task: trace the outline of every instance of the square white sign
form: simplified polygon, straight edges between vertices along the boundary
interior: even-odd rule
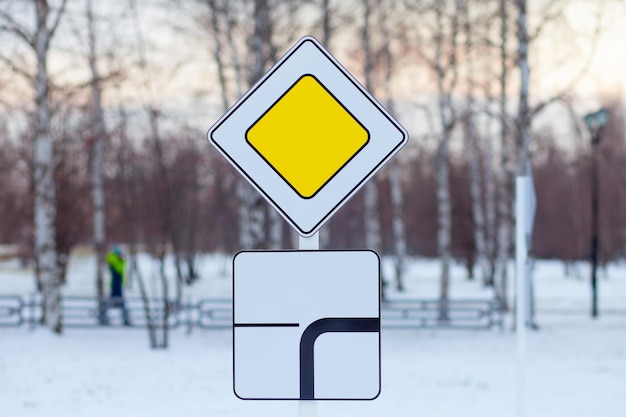
[[[290,400],[368,400],[376,398],[380,390],[380,263],[375,251],[242,251],[234,258],[233,297],[233,332],[234,392],[241,399]]]

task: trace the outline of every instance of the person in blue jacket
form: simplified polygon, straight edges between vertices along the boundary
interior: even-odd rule
[[[110,296],[105,304],[102,315],[104,324],[108,324],[108,319],[106,315],[107,310],[112,307],[117,307],[121,308],[123,317],[124,325],[130,326],[129,314],[125,304],[123,293],[123,289],[125,278],[125,273],[126,263],[124,259],[122,250],[119,245],[114,245],[106,257],[106,261],[111,274],[110,289]]]

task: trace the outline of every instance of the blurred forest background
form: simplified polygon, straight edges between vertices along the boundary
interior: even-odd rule
[[[528,161],[532,166],[538,202],[532,255],[569,261],[587,259],[590,253],[592,144],[582,116],[603,106],[611,113],[598,147],[601,263],[623,258],[626,250],[626,156],[624,102],[626,84],[609,83],[620,68],[600,68],[598,54],[626,11],[624,2],[616,0],[166,0],[0,0],[0,243],[14,244],[24,261],[34,260],[38,283],[46,301],[47,321],[53,327],[68,258],[76,245],[93,245],[98,261],[98,296],[103,297],[103,258],[110,243],[125,243],[132,254],[144,249],[162,260],[166,252],[174,255],[179,285],[199,279],[194,262],[197,253],[211,251],[233,252],[248,248],[297,248],[297,237],[206,141],[206,130],[300,37],[313,34],[409,130],[410,144],[324,227],[320,236],[322,248],[370,248],[395,257],[395,284],[400,290],[404,256],[410,255],[442,258],[442,298],[446,298],[449,262],[465,262],[472,277],[494,287],[496,296],[506,303],[506,262],[513,250],[513,187],[515,174],[525,174]]]

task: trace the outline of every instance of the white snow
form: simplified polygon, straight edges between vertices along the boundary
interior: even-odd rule
[[[149,350],[146,330],[135,329],[66,329],[64,336],[57,336],[42,327],[34,330],[23,328],[0,328],[0,417],[197,416],[298,416],[298,402],[241,401],[232,392],[232,333],[228,330],[195,331],[189,336],[182,329],[171,332],[171,349],[164,351]],[[587,265],[579,264],[581,279],[565,278],[562,263],[554,261],[539,261],[535,270],[539,331],[528,334],[527,417],[625,417],[626,410],[626,266],[613,265],[600,275],[600,319],[589,319],[590,289]],[[362,402],[316,402],[319,417],[357,416],[500,417],[515,416],[515,335],[508,326],[502,331],[420,330],[382,330],[382,391],[378,400]],[[230,296],[230,255],[206,255],[201,261],[202,281],[188,290],[187,297]],[[408,293],[420,298],[437,296],[438,263],[433,260],[416,259],[411,262],[407,280]],[[16,261],[0,262],[0,294],[29,295],[34,290],[32,271],[21,269]],[[79,254],[72,259],[65,295],[93,295],[93,257]],[[457,266],[453,270],[452,297],[490,297],[491,292],[478,283],[466,281],[464,268]],[[152,289],[157,287],[156,268],[148,257],[143,256],[141,266]]]

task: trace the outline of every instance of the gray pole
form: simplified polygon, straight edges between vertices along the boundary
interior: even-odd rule
[[[592,148],[590,174],[591,186],[591,264],[592,309],[591,314],[594,319],[598,317],[597,270],[599,246],[599,175],[598,152],[598,146],[601,140],[601,134],[608,121],[609,113],[604,107],[595,112],[587,114],[584,118],[585,123],[591,134],[591,144]]]
[[[598,252],[599,248],[598,216],[599,208],[599,186],[598,163],[597,159],[598,155],[597,149],[600,141],[600,133],[598,129],[593,133],[592,142],[591,181],[591,208],[592,222],[591,245],[591,265],[592,308],[591,312],[592,318],[597,318],[598,314],[597,277]]]

